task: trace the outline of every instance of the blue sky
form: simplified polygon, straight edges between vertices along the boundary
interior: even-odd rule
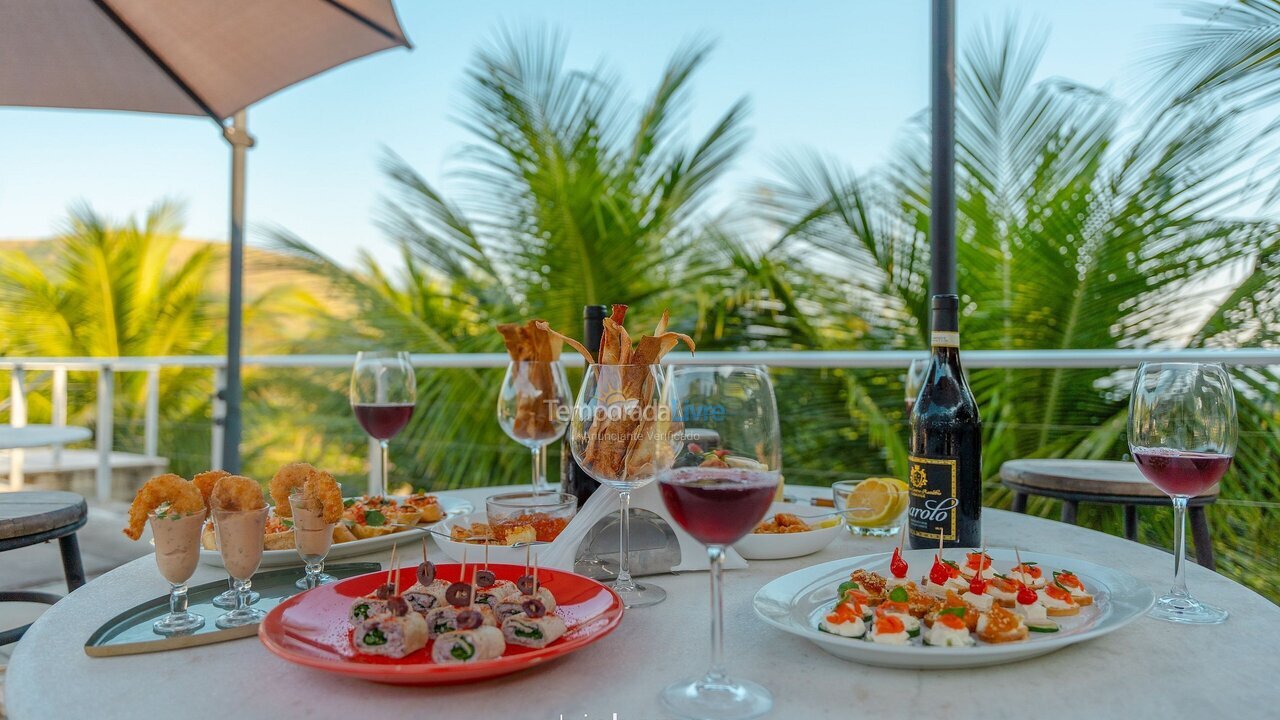
[[[692,128],[702,130],[738,97],[750,97],[753,140],[723,189],[727,201],[769,170],[770,159],[784,152],[813,147],[864,169],[883,159],[904,122],[928,102],[928,0],[736,0],[604,2],[597,0],[486,0],[482,1],[398,0],[402,23],[416,47],[363,59],[273,96],[250,111],[250,127],[259,144],[249,155],[248,209],[253,243],[264,223],[286,227],[340,258],[349,259],[359,246],[391,259],[371,218],[386,186],[377,169],[382,146],[392,148],[448,193],[450,160],[468,138],[453,120],[461,103],[463,72],[474,51],[504,25],[545,24],[568,34],[570,66],[588,69],[604,58],[638,95],[653,85],[671,52],[691,37],[716,39],[716,50],[695,80]],[[138,213],[162,196],[186,201],[189,236],[226,237],[229,152],[209,120],[98,112],[0,109],[0,238],[42,237],[54,232],[72,201],[83,200],[112,217]],[[1068,77],[1127,95],[1145,79],[1140,64],[1149,38],[1181,15],[1167,0],[959,0],[960,49],[978,26],[1014,17],[1051,28],[1040,75]]]

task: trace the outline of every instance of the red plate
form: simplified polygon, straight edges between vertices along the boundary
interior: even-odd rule
[[[618,625],[623,614],[623,601],[609,588],[586,577],[562,571],[539,568],[539,582],[554,594],[558,604],[555,613],[565,620],[569,631],[554,643],[541,650],[510,645],[502,658],[473,663],[437,664],[430,661],[430,645],[402,659],[358,654],[351,647],[347,614],[354,599],[367,594],[388,578],[384,571],[349,578],[296,595],[271,610],[259,627],[259,638],[270,651],[288,661],[311,668],[381,683],[420,685],[460,683],[508,674],[529,668],[573,652],[606,636]],[[492,564],[488,567],[501,579],[515,581],[526,569],[521,565]],[[457,581],[461,567],[458,563],[437,565],[437,578]],[[414,585],[416,566],[399,570],[402,590]],[[477,566],[468,564],[468,575]]]

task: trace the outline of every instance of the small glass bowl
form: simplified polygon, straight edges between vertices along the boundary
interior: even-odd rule
[[[523,492],[494,495],[486,499],[486,518],[493,534],[495,543],[507,545],[523,541],[552,542],[561,532],[577,512],[577,497],[571,494],[556,492],[538,494]]]
[[[886,511],[874,513],[879,517],[869,520],[863,520],[854,515],[842,514],[843,522],[850,533],[856,536],[888,537],[897,535],[900,531],[902,519],[907,509],[906,490],[895,489],[891,485],[885,485],[895,493],[892,506]],[[870,481],[884,484],[885,478],[870,478],[863,480],[844,480],[833,483],[831,487],[834,504],[837,511],[843,511],[849,508],[848,500],[851,493],[861,484]]]

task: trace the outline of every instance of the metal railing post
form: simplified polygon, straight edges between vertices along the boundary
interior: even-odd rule
[[[223,469],[223,448],[225,425],[226,405],[223,399],[227,380],[225,366],[219,366],[214,368],[214,384],[212,402],[212,438],[210,468],[215,469]]]
[[[99,503],[105,503],[110,499],[112,478],[111,458],[113,438],[114,371],[110,364],[104,364],[98,369],[96,446],[98,455],[98,465],[96,475],[96,497]]]
[[[160,380],[160,367],[156,365],[148,369],[146,390],[144,430],[145,435],[144,446],[144,454],[149,457],[158,457],[158,436]]]
[[[25,387],[25,372],[22,366],[15,366],[11,373],[10,418],[10,425],[14,427],[25,427],[27,423],[27,407]],[[10,466],[9,485],[11,490],[17,491],[22,489],[25,481],[24,471],[25,451],[20,448],[14,448],[10,454]]]
[[[52,425],[60,427],[65,426],[67,421],[67,388],[68,372],[66,366],[60,365],[53,369],[51,397],[52,412],[51,417]],[[54,444],[52,458],[54,467],[60,467],[63,444]]]

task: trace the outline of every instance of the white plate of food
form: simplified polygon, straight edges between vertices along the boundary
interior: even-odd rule
[[[942,553],[943,568],[936,568],[936,550],[910,550],[901,554],[905,569],[887,552],[828,562],[790,573],[765,585],[754,597],[755,612],[769,625],[811,641],[832,655],[864,664],[896,668],[943,669],[994,665],[1038,656],[1113,632],[1146,613],[1155,600],[1151,588],[1125,572],[1075,558],[1032,552],[1021,553],[1022,571],[1015,567],[1018,558],[1012,549],[989,549],[986,561],[975,554],[952,548]],[[980,597],[972,593],[965,575],[973,575],[980,564],[989,584]]]
[[[483,562],[486,550],[482,537],[494,537],[485,512],[478,511],[449,517],[431,527],[432,535],[445,555],[456,562],[462,562],[465,550],[467,562]],[[498,538],[488,543],[488,558],[490,562],[523,565],[531,552],[536,554],[542,545],[512,547],[517,542],[537,540],[537,531],[529,536],[521,535],[509,538]],[[467,537],[475,537],[475,540],[467,541]]]
[[[474,508],[471,502],[445,493],[425,495],[345,498],[343,519],[334,528],[334,541],[326,561],[354,557],[406,541],[418,542],[418,538],[408,538],[404,533],[410,524],[425,530],[429,523],[438,522],[441,518],[471,512]],[[268,517],[261,568],[299,566],[303,563],[293,544],[293,535],[289,519],[277,517],[273,510]],[[223,565],[211,523],[207,523],[202,538],[201,563],[219,567]]]
[[[829,545],[841,532],[841,522],[838,516],[831,515],[832,509],[811,505],[778,502],[772,504],[765,518],[752,533],[733,545],[734,549],[747,560],[768,560],[800,557],[820,551]],[[825,516],[808,522],[807,517]]]

